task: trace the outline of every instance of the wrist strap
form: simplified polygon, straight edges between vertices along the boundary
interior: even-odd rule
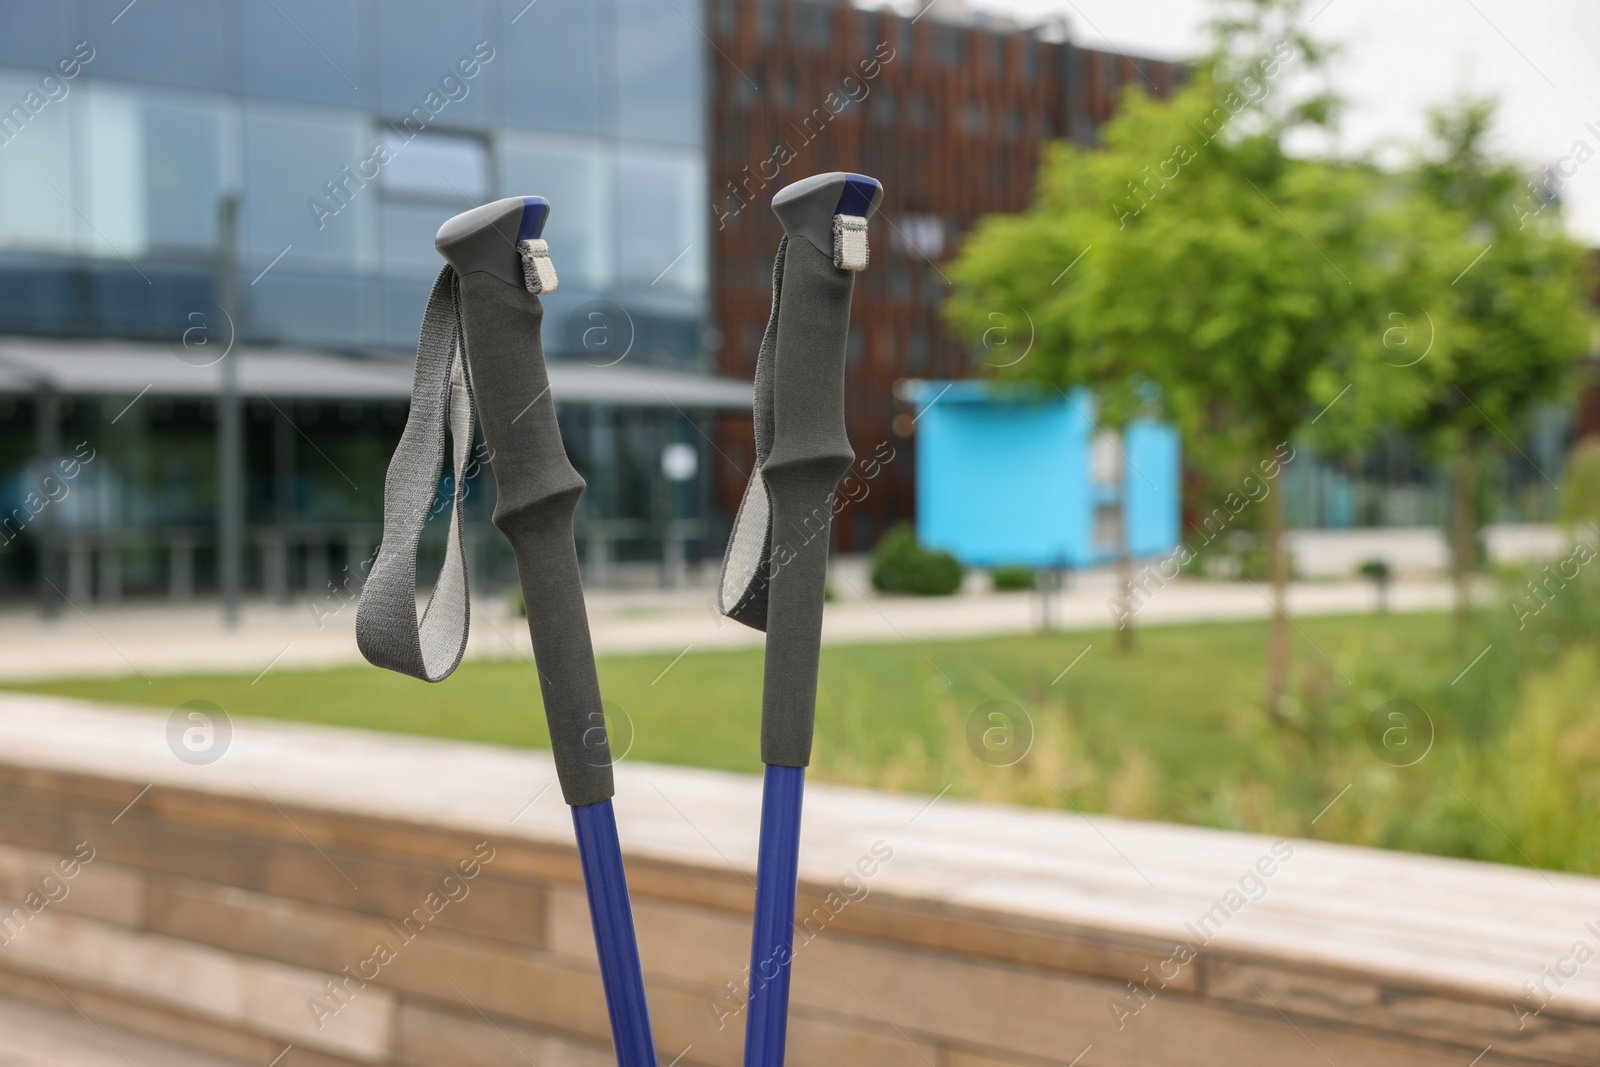
[[[782,293],[785,253],[789,240],[787,233],[781,238],[773,266],[771,314],[759,349],[754,382],[753,418],[756,461],[735,518],[718,581],[718,610],[724,615],[758,631],[766,631],[772,547],[771,506],[761,469],[770,454],[775,429],[774,374],[778,320]]]
[[[451,266],[443,267],[429,295],[420,336],[408,418],[385,479],[382,542],[360,596],[356,619],[357,645],[372,664],[432,682],[445,678],[460,664],[468,638],[470,602],[463,538],[466,469],[474,435],[474,403],[465,361],[457,274]],[[417,613],[417,554],[422,532],[435,502],[443,459],[447,425],[452,443],[453,498],[444,565],[419,621]]]
[[[785,254],[791,237],[786,233],[780,240],[773,267],[771,312],[759,351],[755,375],[753,411],[756,461],[734,522],[718,582],[718,609],[722,614],[761,632],[767,629],[768,592],[773,564],[772,507],[762,468],[771,452],[775,430],[774,388],[778,325],[783,291]],[[833,216],[833,267],[849,271],[865,270],[868,262],[867,221],[863,216],[837,214]]]

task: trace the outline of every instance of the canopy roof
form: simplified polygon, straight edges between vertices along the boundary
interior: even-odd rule
[[[49,388],[62,395],[136,396],[144,392],[169,397],[215,396],[221,388],[221,366],[207,350],[189,351],[178,345],[116,340],[63,340],[28,337],[0,337],[0,392],[23,393]],[[241,394],[294,399],[365,400],[409,398],[413,361],[404,357],[356,356],[293,348],[241,346],[227,358],[237,359]],[[558,403],[681,408],[749,410],[753,401],[751,382],[623,361],[606,367],[555,358],[548,363],[552,394]]]

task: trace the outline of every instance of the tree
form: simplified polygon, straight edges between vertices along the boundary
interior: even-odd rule
[[[1034,206],[1024,215],[986,219],[964,246],[953,270],[959,293],[948,305],[952,321],[977,333],[992,312],[1014,306],[1027,309],[1038,333],[1035,354],[1008,371],[1062,388],[1093,383],[1116,409],[1139,374],[1160,386],[1163,411],[1184,429],[1186,442],[1247,459],[1254,472],[1234,496],[1264,509],[1272,604],[1265,703],[1268,714],[1281,723],[1290,662],[1283,492],[1269,483],[1329,405],[1342,404],[1340,433],[1346,439],[1421,400],[1428,381],[1376,382],[1385,368],[1372,332],[1382,306],[1408,293],[1405,204],[1381,173],[1363,164],[1292,156],[1284,143],[1330,130],[1337,107],[1329,93],[1314,91],[1326,52],[1303,32],[1303,5],[1297,0],[1238,0],[1222,7],[1215,51],[1170,101],[1130,94],[1095,150],[1053,145],[1042,167]],[[1217,532],[1208,524],[1185,534],[1208,542]]]
[[[1501,438],[1511,444],[1533,406],[1560,398],[1571,383],[1574,363],[1588,352],[1590,342],[1582,249],[1563,234],[1558,201],[1523,194],[1523,187],[1534,188],[1515,163],[1495,158],[1486,147],[1497,106],[1491,99],[1465,99],[1430,114],[1431,146],[1410,175],[1418,193],[1454,219],[1452,239],[1434,246],[1460,273],[1440,291],[1448,328],[1439,329],[1430,364],[1419,368],[1438,382],[1430,402],[1415,409],[1403,425],[1452,464],[1448,528],[1458,619],[1470,610],[1470,581],[1478,566],[1476,547],[1480,528],[1479,471],[1486,447]]]

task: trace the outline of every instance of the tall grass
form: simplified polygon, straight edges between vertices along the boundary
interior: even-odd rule
[[[1337,647],[1302,648],[1296,690],[1288,704],[1289,730],[1272,727],[1256,707],[1240,706],[1223,723],[1238,763],[1232,772],[1180,775],[1135,743],[1095,744],[1080,727],[1082,712],[1069,697],[1008,693],[996,679],[990,692],[1004,696],[988,747],[973,738],[973,711],[931,676],[915,696],[914,729],[875,730],[870,692],[823,693],[815,766],[822,777],[864,785],[997,800],[1241,829],[1587,873],[1600,873],[1600,559],[1576,566],[1503,576],[1499,603],[1483,610],[1452,637],[1431,645],[1401,641],[1383,627],[1351,628]]]

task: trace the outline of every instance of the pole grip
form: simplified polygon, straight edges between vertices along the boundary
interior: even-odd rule
[[[867,266],[866,222],[881,200],[882,185],[864,176],[837,171],[795,182],[776,193],[772,206],[785,231],[777,292],[771,365],[771,446],[759,470],[771,506],[761,756],[768,766],[805,767],[811,755],[829,545],[838,484],[855,461],[845,421],[845,377],[850,309],[856,271]]]
[[[539,209],[538,227],[549,207],[540,198],[511,198],[455,217],[441,229],[435,244],[457,270],[464,354],[497,492],[493,522],[510,543],[516,561],[557,771],[565,800],[571,806],[595,804],[614,795],[612,763],[574,541],[573,518],[585,483],[568,460],[559,430],[541,343],[542,301],[524,283],[517,241],[527,213]]]
[[[845,426],[844,369],[853,273],[838,269],[810,241],[790,239],[786,244],[773,385],[775,398],[773,448],[761,469],[771,506],[771,538],[761,739],[764,764],[803,768],[810,760],[815,713],[821,628],[836,485],[855,461]]]

